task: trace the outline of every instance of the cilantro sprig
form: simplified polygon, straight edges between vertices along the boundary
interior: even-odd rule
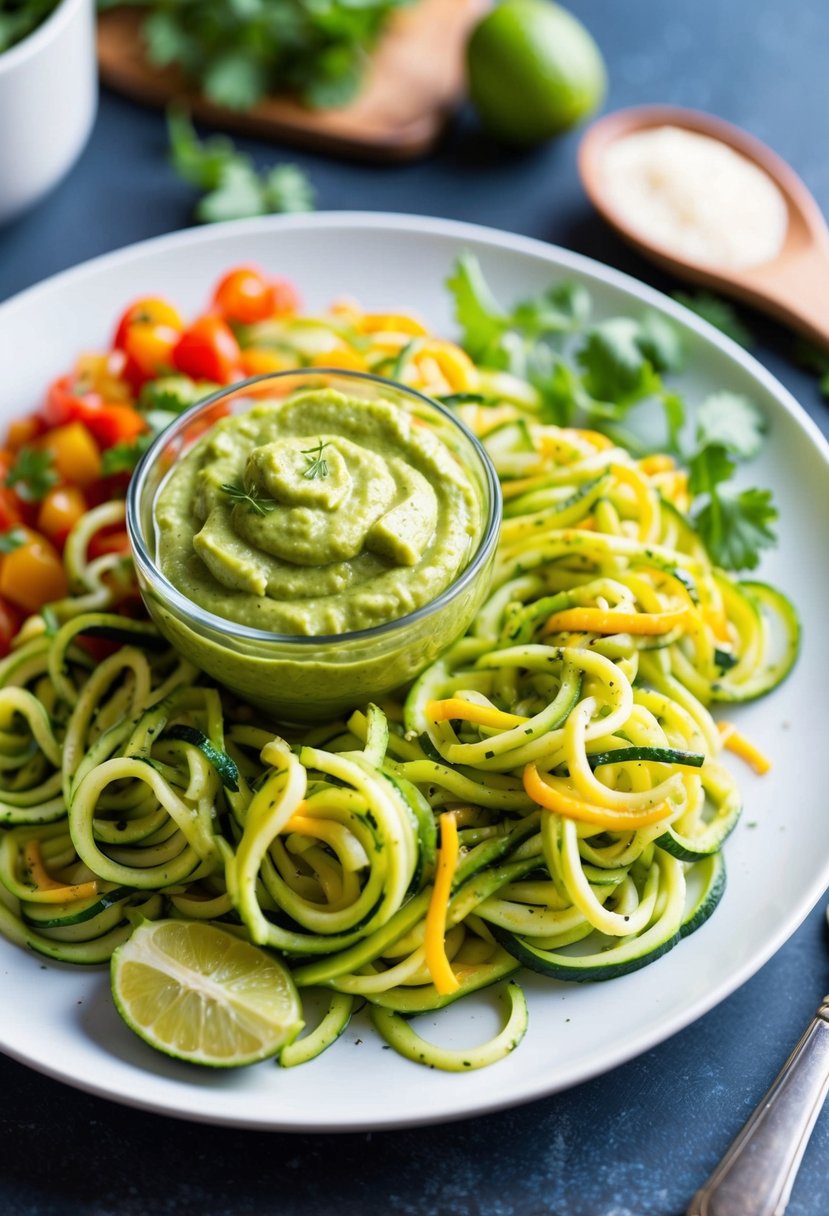
[[[24,445],[19,451],[15,461],[5,476],[5,486],[14,490],[24,502],[40,502],[60,479],[54,467],[54,458],[50,452]]]
[[[204,194],[195,207],[196,218],[204,222],[216,222],[260,216],[273,213],[303,212],[314,210],[314,192],[305,173],[294,165],[285,164],[258,171],[250,157],[238,150],[228,137],[217,135],[200,141],[187,115],[174,109],[168,116],[171,163],[181,177]]]
[[[590,294],[579,284],[562,281],[506,310],[498,303],[473,255],[463,253],[457,261],[448,282],[465,349],[480,366],[510,372],[534,386],[541,420],[560,425],[579,424],[599,429],[639,455],[651,449],[630,421],[637,410],[662,413],[665,438],[659,443],[687,466],[692,500],[690,517],[715,563],[728,570],[754,569],[763,549],[777,542],[772,528],[778,514],[769,491],[755,488],[737,490],[731,483],[741,463],[755,458],[764,439],[765,423],[758,409],[748,399],[727,391],[711,395],[698,408],[690,447],[685,439],[689,427],[686,402],[667,377],[683,368],[685,353],[681,331],[664,316],[648,309],[639,317],[613,317],[592,322]],[[733,337],[741,338],[733,310],[715,297],[682,300],[722,328],[730,323]]]
[[[393,12],[411,0],[188,0],[143,0],[148,13],[141,28],[148,61],[157,69],[175,65],[212,103],[245,111],[273,91],[297,93],[308,106],[323,107],[344,105],[358,93],[370,51]],[[135,0],[99,0],[99,8],[115,7]]]
[[[752,488],[739,491],[725,484],[734,476],[739,461],[752,459],[760,450],[766,430],[765,420],[751,401],[737,394],[721,392],[708,397],[697,411],[696,432],[697,445],[688,458],[689,490],[693,498],[692,521],[716,564],[728,570],[753,569],[758,565],[761,550],[773,546],[777,541],[772,526],[778,516],[770,491]]]

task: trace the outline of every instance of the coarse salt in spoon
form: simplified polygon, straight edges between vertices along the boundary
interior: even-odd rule
[[[788,164],[758,140],[737,127],[704,113],[670,106],[644,106],[614,112],[595,122],[581,141],[578,166],[586,192],[605,220],[644,255],[678,276],[741,299],[779,319],[822,345],[829,346],[829,229],[813,196]],[[724,225],[717,231],[718,214]]]

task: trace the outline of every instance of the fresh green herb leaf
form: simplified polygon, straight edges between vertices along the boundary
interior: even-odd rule
[[[124,472],[132,472],[152,442],[154,437],[151,433],[139,435],[134,441],[117,443],[103,452],[101,460],[101,471],[104,476],[110,476]]]
[[[21,527],[14,527],[0,535],[0,554],[7,554],[12,552],[19,548],[26,543],[28,538],[26,533]]]
[[[296,213],[313,211],[315,206],[313,189],[305,173],[293,164],[284,164],[276,167],[265,173],[263,188],[267,213]]]
[[[52,487],[58,483],[59,477],[54,468],[54,461],[51,453],[30,447],[24,447],[19,450],[16,460],[5,477],[5,486],[14,489],[20,499],[27,502],[41,501]]]
[[[713,443],[700,448],[688,461],[689,475],[689,491],[693,497],[714,493],[719,485],[733,477],[737,464],[724,445]]]
[[[247,491],[243,485],[235,485],[227,483],[222,483],[221,488],[235,504],[247,504],[249,511],[264,517],[276,508],[277,503],[275,499],[260,497],[258,489],[255,485],[251,491]]]
[[[752,488],[738,493],[728,491],[715,496],[694,516],[694,523],[715,563],[727,570],[754,569],[758,563],[761,549],[775,546],[777,539],[770,526],[779,517],[770,491]]]
[[[462,331],[462,344],[473,360],[478,361],[502,335],[507,327],[508,319],[501,311],[485,280],[478,259],[464,251],[458,258],[446,285],[454,299],[455,309],[455,319]]]
[[[584,384],[588,393],[597,400],[615,405],[614,417],[622,416],[626,404],[641,399],[650,392],[658,391],[661,386],[650,362],[640,345],[641,331],[639,323],[631,318],[619,317],[602,322],[588,330],[584,343],[577,355],[578,362],[584,370]]]
[[[718,444],[741,459],[751,459],[760,451],[767,428],[767,423],[758,408],[746,397],[723,390],[710,396],[699,407],[696,414],[697,438],[701,445]]]
[[[200,222],[213,223],[238,219],[253,218],[267,213],[263,188],[255,169],[249,165],[232,160],[222,167],[217,186],[198,201],[194,214]]]
[[[712,293],[702,291],[695,293],[676,292],[672,295],[674,299],[745,348],[750,349],[754,344],[754,338],[732,305]]]
[[[358,91],[370,52],[392,13],[410,0],[142,0],[149,13],[143,22],[142,34],[148,57],[153,66],[177,65],[191,83],[216,104],[247,110],[270,93],[290,91],[300,96],[306,104],[325,107],[346,104]],[[134,0],[99,0],[99,6],[112,7]],[[50,3],[53,7],[56,0],[26,0],[31,5]]]
[[[681,371],[685,361],[685,350],[679,330],[665,317],[655,311],[647,311],[641,319],[638,341],[639,348],[650,362],[655,371],[662,373]]]
[[[238,48],[216,56],[205,70],[202,83],[205,94],[215,104],[238,110],[251,109],[267,92],[268,83],[265,63],[251,55],[247,48]]]
[[[319,477],[325,480],[329,471],[327,462],[323,455],[324,449],[330,445],[330,441],[324,441],[320,439],[315,448],[302,450],[302,454],[306,456],[308,466],[303,474],[306,479],[313,480]]]
[[[685,423],[686,415],[686,408],[684,400],[679,394],[671,392],[664,392],[661,396],[661,403],[666,422],[667,434],[667,449],[674,453],[679,453],[680,449],[681,434]]]
[[[294,165],[281,165],[259,172],[248,155],[238,152],[231,140],[221,136],[200,140],[187,116],[180,111],[171,110],[168,119],[171,159],[174,167],[183,178],[205,194],[196,205],[196,217],[203,222],[220,222],[233,219],[248,218],[274,213],[313,210],[313,189],[304,173]]]

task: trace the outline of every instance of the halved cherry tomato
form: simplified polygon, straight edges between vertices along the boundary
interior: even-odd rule
[[[61,558],[51,543],[43,537],[34,536],[25,543],[4,556],[0,570],[0,594],[17,606],[28,612],[36,612],[44,605],[65,596],[68,592],[68,583]]]
[[[0,598],[0,657],[7,655],[11,648],[11,643],[18,632],[25,616],[7,600]]]
[[[131,327],[135,325],[154,325],[163,326],[181,332],[184,328],[184,323],[178,311],[166,300],[156,297],[146,297],[134,301],[123,313],[118,324],[113,341],[113,348],[126,350],[126,338]]]
[[[274,315],[276,302],[276,293],[274,285],[258,270],[252,267],[241,267],[231,271],[221,279],[214,294],[214,303],[219,312],[228,320],[249,324],[264,320]]]
[[[48,491],[40,506],[37,518],[37,530],[46,535],[53,543],[62,548],[70,531],[87,510],[87,504],[84,494],[76,486],[57,486]]]
[[[202,379],[222,383],[229,383],[238,369],[240,354],[238,342],[226,322],[216,316],[203,316],[195,321],[182,335],[173,351],[173,362],[179,371],[196,379]]]

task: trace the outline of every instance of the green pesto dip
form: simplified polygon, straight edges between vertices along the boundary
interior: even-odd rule
[[[435,599],[468,564],[480,542],[485,523],[476,486],[435,431],[389,401],[356,399],[329,389],[317,389],[277,402],[265,402],[240,415],[221,420],[175,465],[161,489],[155,508],[158,565],[165,576],[194,603],[227,620],[274,633],[313,636],[341,634],[392,622]]]

